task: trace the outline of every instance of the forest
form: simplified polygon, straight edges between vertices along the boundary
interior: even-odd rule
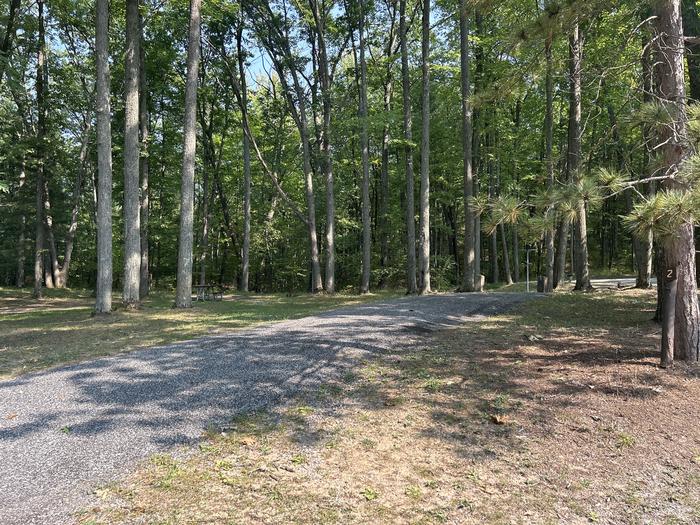
[[[577,290],[590,290],[590,274],[635,273],[637,287],[648,288],[652,274],[680,263],[681,297],[695,297],[693,202],[695,106],[677,99],[688,83],[688,101],[700,97],[700,20],[696,3],[603,1],[414,2],[403,0],[375,2],[139,1],[120,3],[12,0],[5,3],[1,71],[2,120],[0,281],[9,286],[33,286],[35,298],[44,288],[85,287],[96,289],[98,313],[111,311],[111,289],[121,290],[124,304],[134,306],[154,288],[176,289],[177,306],[191,306],[192,282],[225,284],[241,291],[335,291],[404,288],[409,294],[443,290],[479,291],[488,283],[520,282],[527,270],[546,292],[573,278]],[[662,27],[661,11],[681,9],[673,33]],[[680,144],[682,163],[672,159],[671,144]],[[688,230],[676,240],[677,228]]]
[[[465,523],[698,523],[700,519],[700,314],[697,259],[700,215],[700,1],[692,0],[0,0],[0,524],[233,523]]]

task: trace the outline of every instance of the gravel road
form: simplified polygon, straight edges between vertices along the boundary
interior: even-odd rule
[[[76,511],[90,504],[94,488],[123,476],[136,464],[153,453],[196,442],[210,422],[226,422],[232,415],[281,403],[302,389],[316,390],[320,384],[356,365],[358,360],[378,352],[398,349],[436,330],[467,321],[471,318],[501,312],[527,299],[525,294],[451,294],[403,298],[340,309],[309,317],[161,347],[156,347],[23,376],[15,380],[0,382],[0,525],[58,524],[71,523]]]

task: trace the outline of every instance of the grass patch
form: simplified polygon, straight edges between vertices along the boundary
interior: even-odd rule
[[[119,297],[115,294],[116,311],[108,316],[92,316],[94,300],[89,291],[77,290],[47,290],[42,301],[33,300],[28,290],[0,288],[0,380],[59,365],[130,351],[138,348],[172,343],[206,335],[236,330],[262,323],[302,317],[334,308],[394,297],[397,293],[387,292],[365,296],[353,295],[260,295],[252,294],[228,296],[222,301],[198,302],[190,309],[172,309],[172,294],[154,291],[142,304],[139,310],[131,311],[120,308]]]

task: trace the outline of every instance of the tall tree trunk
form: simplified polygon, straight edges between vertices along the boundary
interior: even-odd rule
[[[569,104],[567,150],[567,182],[572,182],[576,176],[575,172],[578,168],[580,153],[580,116],[581,80],[581,57],[580,40],[577,25],[569,39]],[[568,219],[564,218],[560,221],[557,233],[557,248],[553,287],[556,288],[565,275],[569,227]]]
[[[319,0],[310,0],[310,5],[314,21],[314,26],[318,43],[318,70],[321,89],[322,109],[323,114],[320,145],[320,153],[326,185],[326,277],[325,288],[326,292],[331,294],[335,293],[335,208],[333,162],[331,148],[331,114],[332,110],[331,87],[331,73],[327,53],[326,38],[325,9]]]
[[[143,17],[139,16],[140,35],[139,68],[140,75],[139,80],[140,93],[139,102],[139,119],[141,138],[140,173],[141,184],[140,219],[140,273],[139,295],[141,299],[149,295],[150,282],[149,265],[149,167],[149,147],[150,141],[149,128],[148,86],[145,65],[145,51],[143,27]]]
[[[194,204],[194,182],[195,170],[197,93],[200,57],[201,0],[191,0],[188,44],[187,55],[187,75],[185,89],[185,114],[183,130],[183,156],[181,190],[180,223],[176,298],[176,307],[181,308],[192,307],[193,228]]]
[[[243,207],[243,222],[242,261],[240,284],[240,291],[245,292],[249,292],[249,270],[251,223],[251,176],[250,143],[244,129],[242,140],[243,156],[244,192]],[[247,108],[247,87],[245,67],[245,58],[243,46],[243,24],[242,19],[237,31],[237,47],[239,74],[242,101],[242,105]]]
[[[36,96],[38,112],[37,123],[36,168],[36,225],[35,248],[34,283],[33,296],[39,300],[42,296],[44,245],[44,201],[43,196],[45,183],[44,178],[46,129],[46,85],[47,81],[46,48],[44,10],[44,0],[37,0],[38,16],[38,41],[36,83]]]
[[[648,234],[638,239],[636,258],[637,275],[635,287],[645,289],[651,287],[651,278],[653,269],[654,251],[654,237],[651,229]],[[643,99],[645,103],[650,103],[654,98],[654,73],[652,45],[645,45],[642,57],[642,77]],[[642,136],[645,150],[644,155],[645,170],[642,176],[648,176],[652,174],[651,126],[645,124],[642,128]],[[647,193],[651,198],[656,193],[656,183],[652,181],[647,186]],[[659,278],[656,284],[660,290],[663,286],[663,279]],[[658,318],[660,321],[660,310]]]
[[[362,223],[363,227],[362,244],[362,273],[360,289],[361,294],[369,293],[370,287],[371,265],[371,255],[370,178],[369,155],[367,86],[367,68],[365,56],[365,41],[364,28],[366,12],[364,0],[359,0],[360,13],[359,18],[359,28],[360,81],[359,86],[360,90],[359,113],[361,124],[360,134],[362,169]]]
[[[472,169],[472,148],[473,132],[470,77],[469,42],[469,20],[468,16],[469,4],[467,0],[460,0],[459,12],[460,34],[460,62],[461,84],[462,132],[463,178],[463,203],[465,219],[463,266],[462,284],[461,289],[465,292],[474,292],[476,288],[475,277],[475,218],[470,204],[474,193],[474,185]]]
[[[417,293],[416,263],[415,214],[414,197],[413,139],[412,126],[412,109],[410,87],[408,44],[408,28],[406,24],[406,6],[407,0],[400,0],[400,36],[402,83],[404,147],[406,187],[406,224],[407,246],[407,294],[413,294]]]
[[[554,186],[553,142],[553,73],[552,42],[553,36],[550,32],[547,36],[545,44],[546,69],[545,90],[546,105],[545,124],[545,158],[548,188],[551,192]],[[548,227],[545,233],[546,261],[546,271],[545,292],[549,293],[553,291],[555,257],[554,246],[554,232],[552,228]]]
[[[482,92],[484,85],[484,51],[483,46],[478,39],[483,33],[483,16],[479,10],[475,10],[475,25],[477,40],[475,47],[475,94],[478,95]],[[480,169],[481,133],[480,129],[482,120],[481,116],[481,112],[477,110],[474,114],[473,121],[472,159],[474,190],[474,195],[478,197],[480,188],[479,181]],[[481,218],[480,214],[475,214],[474,221],[474,261],[475,291],[479,292],[483,292],[483,285],[481,265],[482,244],[481,235]]]
[[[689,154],[687,131],[686,98],[685,88],[683,27],[681,17],[680,0],[664,0],[653,4],[657,34],[656,44],[657,55],[656,62],[659,74],[658,95],[663,102],[673,107],[674,122],[661,128],[659,139],[666,175],[674,175]],[[673,358],[691,361],[700,361],[700,313],[697,295],[695,255],[695,246],[692,222],[685,222],[674,235],[665,240],[664,246],[665,264],[664,272],[673,271],[677,280],[677,294],[675,305],[665,304],[667,310],[674,308],[675,320]],[[675,179],[668,179],[665,184],[668,189],[679,191],[687,191],[691,189]],[[664,317],[671,314],[667,311]]]
[[[139,81],[140,43],[139,4],[138,0],[127,0],[126,13],[125,95],[124,162],[124,263],[123,302],[128,307],[136,307],[140,299],[140,270],[141,262],[140,229],[139,168],[140,151],[139,144]]]
[[[580,30],[577,23],[573,29],[573,33],[570,40],[571,56],[571,86],[570,101],[569,134],[568,168],[572,178],[576,184],[580,184],[582,177],[580,170],[581,144],[581,70],[582,50]],[[592,288],[590,281],[587,233],[587,205],[585,201],[579,201],[575,225],[576,231],[575,240],[576,262],[577,260],[575,290],[586,291]]]
[[[312,273],[311,276],[311,293],[323,292],[323,282],[321,273],[316,224],[315,200],[313,186],[313,173],[311,163],[311,154],[305,103],[301,101],[299,111],[300,129],[302,145],[303,169],[305,176],[305,188],[307,208],[307,221],[310,249],[310,256]],[[298,97],[303,97],[303,91],[297,82],[297,93]]]
[[[383,106],[386,120],[383,127],[380,181],[379,217],[380,251],[380,266],[382,271],[378,285],[383,289],[386,285],[387,269],[389,265],[389,176],[390,114],[392,109],[393,89],[393,71],[394,61],[393,56],[396,42],[396,0],[391,0],[391,13],[389,35],[387,39],[385,52],[387,57],[387,62],[383,88]]]
[[[109,0],[96,0],[96,38],[95,45],[97,74],[96,78],[97,146],[98,177],[97,192],[97,274],[95,311],[99,314],[111,313],[112,297],[112,161],[109,50]]]
[[[431,292],[430,258],[430,126],[430,0],[423,0],[422,27],[422,121],[421,148],[421,176],[419,222],[420,239],[419,258],[419,292],[423,294]]]
[[[520,282],[520,253],[518,229],[518,224],[514,223],[512,228],[513,244],[513,281],[516,283]],[[514,123],[515,128],[514,141],[514,147],[513,151],[518,151],[519,135],[521,121],[522,103],[520,99],[518,99],[515,106]],[[517,157],[513,159],[513,178],[516,184],[516,195],[517,197],[518,187],[520,182],[518,161]]]

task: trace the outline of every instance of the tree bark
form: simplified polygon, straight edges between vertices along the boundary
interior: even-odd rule
[[[460,32],[460,60],[462,127],[463,183],[463,202],[465,223],[462,284],[461,289],[465,292],[472,292],[476,291],[475,274],[475,218],[470,203],[474,193],[474,185],[472,169],[472,145],[473,137],[472,108],[470,99],[471,91],[470,78],[469,39],[469,21],[468,14],[469,4],[467,0],[460,0],[459,12]]]
[[[386,120],[383,127],[380,181],[380,193],[378,217],[379,221],[380,247],[380,263],[381,273],[378,285],[383,289],[386,285],[387,269],[389,265],[389,197],[389,167],[390,125],[390,114],[392,109],[393,89],[393,78],[394,55],[396,35],[396,0],[392,0],[390,6],[391,13],[389,33],[387,39],[385,52],[387,57],[387,62],[383,90],[383,106]]]
[[[551,191],[554,186],[553,141],[553,73],[552,42],[553,36],[551,32],[547,36],[545,44],[546,71],[545,86],[546,111],[545,118],[545,158],[548,189]],[[545,233],[546,261],[546,271],[545,292],[551,293],[553,290],[555,255],[554,248],[554,231],[548,227]]]
[[[96,75],[97,149],[98,175],[97,194],[97,274],[95,311],[99,314],[111,313],[112,303],[112,154],[111,131],[110,86],[109,43],[109,0],[96,0],[96,39],[95,44],[97,76]]]
[[[421,176],[419,222],[420,240],[419,247],[419,294],[431,293],[430,254],[430,120],[430,0],[423,0],[422,27],[422,117],[421,152]]]
[[[243,166],[244,182],[243,219],[242,263],[240,283],[240,288],[242,292],[249,292],[249,269],[250,247],[251,225],[251,174],[250,145],[248,137],[244,129],[242,138],[243,156]],[[243,23],[241,18],[241,22],[237,31],[237,51],[241,94],[243,107],[246,108],[246,122],[247,120],[247,86],[245,72],[245,60],[243,46]]]
[[[127,0],[126,11],[125,95],[124,154],[124,254],[123,301],[126,307],[131,308],[136,307],[140,300],[140,270],[141,262],[140,229],[139,168],[140,151],[139,144],[139,76],[140,49],[139,4],[138,0]]]
[[[362,274],[360,288],[360,294],[370,293],[371,262],[371,255],[370,178],[369,155],[367,83],[367,68],[365,56],[365,48],[366,44],[364,32],[365,16],[365,0],[359,0],[359,39],[360,75],[359,89],[360,93],[359,102],[359,114],[361,126],[360,134],[362,171],[362,224],[363,228],[362,241]]]
[[[477,39],[477,43],[475,47],[475,77],[474,86],[476,95],[480,94],[484,87],[484,51],[483,46],[478,39],[483,33],[483,16],[479,10],[475,10],[475,26]],[[477,109],[473,116],[472,164],[473,172],[474,195],[478,197],[480,188],[479,179],[481,166],[480,162],[481,140],[481,113]],[[475,291],[479,292],[483,292],[483,285],[481,263],[482,244],[481,235],[481,218],[480,214],[475,214],[474,221],[474,263]]]
[[[325,11],[318,0],[310,0],[309,4],[314,18],[314,26],[318,42],[318,67],[321,92],[323,118],[321,130],[320,153],[326,185],[326,274],[325,291],[330,294],[335,293],[335,208],[333,163],[331,147],[331,114],[332,110],[331,87],[331,75],[327,52],[325,29]]]
[[[194,203],[194,186],[196,143],[196,127],[197,93],[200,60],[201,0],[191,0],[188,44],[187,55],[187,75],[185,89],[185,112],[183,132],[183,156],[181,190],[180,223],[176,296],[176,307],[181,308],[192,307],[193,227]]]
[[[34,282],[33,296],[38,299],[42,298],[44,243],[44,201],[43,196],[45,183],[44,179],[46,126],[46,87],[48,76],[46,61],[46,50],[44,8],[44,0],[37,0],[38,16],[38,42],[36,80],[36,96],[38,113],[37,118],[36,172],[36,224],[35,247]]]
[[[687,131],[686,96],[685,88],[683,27],[681,17],[680,0],[663,0],[654,4],[656,31],[656,61],[659,74],[658,95],[675,117],[674,121],[661,129],[659,134],[665,174],[674,175],[689,154]],[[675,303],[675,322],[673,355],[675,359],[697,362],[700,358],[700,313],[697,295],[694,234],[692,222],[685,222],[674,235],[664,241],[665,269],[677,269],[677,295]],[[692,190],[684,182],[669,178],[665,184],[668,189],[682,192]]]
[[[582,47],[581,36],[578,24],[575,24],[570,40],[571,60],[571,88],[570,92],[569,137],[568,167],[573,181],[580,183],[582,176],[580,172],[581,142],[581,74]],[[578,205],[577,219],[575,223],[576,233],[575,238],[576,242],[575,247],[577,265],[575,290],[587,291],[592,288],[590,281],[587,233],[587,204],[582,200]]]
[[[141,300],[149,295],[150,284],[149,261],[149,164],[149,148],[150,142],[149,127],[148,86],[145,65],[145,52],[143,28],[143,18],[140,14],[139,19],[140,47],[139,54],[139,86],[140,90],[139,105],[139,120],[141,139],[140,170],[141,189],[140,214],[140,273],[139,295]]]
[[[653,268],[652,262],[654,257],[654,236],[651,229],[646,236],[638,239],[637,245],[636,264],[637,270],[636,287],[644,289],[651,287],[651,279]],[[646,104],[653,100],[654,82],[652,45],[645,45],[642,57],[642,79],[643,99]],[[642,135],[644,146],[644,164],[645,170],[643,176],[652,175],[651,160],[651,126],[647,124],[642,126]],[[652,198],[656,191],[656,185],[654,181],[647,184],[647,195]],[[657,287],[661,289],[663,284],[661,279],[657,279]],[[662,300],[657,300],[660,306]]]
[[[406,189],[406,224],[407,246],[407,294],[413,294],[417,293],[416,262],[415,214],[414,197],[413,139],[412,126],[412,109],[410,88],[409,61],[407,37],[408,28],[406,24],[406,6],[407,0],[400,0],[400,36],[401,58],[402,84],[404,145]]]

